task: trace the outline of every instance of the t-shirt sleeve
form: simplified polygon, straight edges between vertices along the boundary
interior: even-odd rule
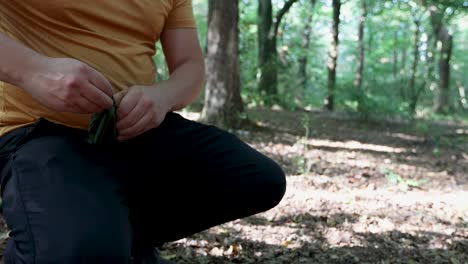
[[[196,25],[193,13],[192,4],[192,0],[173,0],[173,6],[171,11],[169,12],[165,27],[168,28],[195,28]]]

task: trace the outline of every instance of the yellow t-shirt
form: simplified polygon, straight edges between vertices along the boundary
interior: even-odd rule
[[[32,0],[1,0],[0,5],[0,31],[26,46],[46,56],[75,58],[86,63],[107,77],[116,90],[120,90],[135,85],[152,85],[155,79],[155,66],[151,57],[155,54],[155,44],[165,28],[195,28],[195,22],[193,16],[191,0],[52,0],[48,1]],[[22,89],[0,81],[0,136],[18,127],[33,123],[42,116],[54,122],[76,128],[87,129],[90,115],[59,112],[54,111],[43,106]]]

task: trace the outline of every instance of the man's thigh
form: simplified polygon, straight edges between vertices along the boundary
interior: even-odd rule
[[[282,169],[272,160],[251,147],[232,134],[216,127],[187,120],[176,114],[170,113],[160,127],[149,132],[129,144],[139,150],[142,155],[138,157],[141,170],[135,183],[131,200],[131,214],[136,220],[141,231],[160,242],[177,239],[225,222],[267,210],[273,207],[281,200],[285,190],[285,178]]]
[[[128,218],[128,210],[121,192],[121,182],[112,167],[107,152],[84,143],[80,139],[69,134],[65,130],[35,133],[34,128],[32,133],[24,139],[25,141],[21,146],[9,155],[8,162],[3,169],[2,182],[3,214],[11,231],[9,244],[6,254],[7,263],[72,263],[98,263],[102,261],[112,261],[112,263],[126,263],[130,255],[131,229]],[[43,121],[39,129],[55,129],[59,127]]]

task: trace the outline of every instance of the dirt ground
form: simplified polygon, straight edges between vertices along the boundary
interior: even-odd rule
[[[458,122],[432,123],[421,121],[366,121],[346,115],[315,112],[296,113],[259,109],[249,111],[248,117],[264,129],[232,131],[240,137],[281,164],[288,175],[287,192],[282,202],[275,208],[267,212],[244,219],[237,220],[165,246],[162,254],[180,263],[381,263],[448,263],[455,264],[468,262],[468,125]],[[196,114],[185,113],[189,118],[196,119]]]
[[[267,212],[230,222],[195,235],[166,245],[161,250],[163,255],[179,263],[272,263],[383,263],[449,263],[453,264],[468,263],[468,124],[461,122],[396,121],[392,120],[367,121],[351,116],[318,112],[292,112],[264,109],[255,109],[248,112],[249,117],[259,128],[232,131],[245,141],[280,163],[287,174],[288,185],[285,197],[277,207]],[[198,113],[183,113],[187,118],[196,119]],[[3,231],[2,241],[8,236]]]

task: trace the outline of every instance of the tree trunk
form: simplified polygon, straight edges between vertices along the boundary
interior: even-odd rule
[[[416,28],[414,34],[413,57],[413,61],[411,71],[411,75],[408,89],[409,99],[409,105],[411,114],[414,114],[416,109],[417,100],[416,83],[416,79],[417,69],[419,61],[419,51],[420,25],[420,21],[417,19],[415,19],[414,22]]]
[[[423,80],[413,97],[414,105],[414,110],[416,107],[417,103],[419,100],[421,94],[426,88],[427,87],[431,87],[433,84],[433,80],[434,80],[433,76],[434,68],[434,57],[433,53],[435,49],[434,44],[433,46],[434,41],[431,41],[433,37],[432,35],[429,35],[428,39],[426,40],[425,44],[427,48],[426,48],[424,56],[425,58],[425,66],[426,76]]]
[[[407,100],[407,94],[406,90],[407,82],[406,84],[407,78],[407,74],[406,76],[407,70],[406,71],[407,57],[407,53],[408,53],[406,44],[404,45],[401,50],[401,57],[400,61],[401,61],[399,77],[400,81],[399,83],[400,89],[400,95],[403,100]],[[406,30],[405,32],[404,30],[402,39],[406,39],[407,37]],[[407,28],[405,24],[403,28]]]
[[[395,31],[394,34],[394,42],[393,47],[394,45],[393,56],[393,78],[395,91],[397,89],[398,85],[398,75],[399,77],[398,70],[398,52],[399,50],[397,49],[398,37],[398,31]]]
[[[437,113],[447,113],[450,104],[449,99],[450,75],[450,63],[452,52],[453,40],[452,36],[448,30],[442,23],[442,14],[437,10],[435,6],[430,6],[430,14],[431,22],[433,29],[435,37],[436,35],[437,47],[439,54],[438,70],[439,72],[439,89],[434,106],[434,111]]]
[[[332,4],[333,8],[333,19],[332,32],[333,38],[330,46],[328,62],[328,82],[327,86],[328,94],[324,104],[325,108],[329,110],[329,111],[333,111],[334,107],[334,93],[336,81],[336,73],[338,52],[339,38],[339,25],[340,21],[339,16],[340,16],[341,0],[333,0]]]
[[[257,24],[258,24],[258,70],[257,74],[258,78],[258,89],[262,96],[277,96],[277,81],[276,40],[276,36],[273,31],[273,13],[271,0],[259,0]]]
[[[365,25],[367,14],[366,0],[361,0],[361,15],[359,23],[358,32],[358,42],[359,48],[358,63],[356,72],[354,85],[356,89],[359,94],[361,93],[362,81],[362,77],[364,65],[365,55],[364,33]]]
[[[439,68],[439,92],[438,99],[435,105],[435,112],[440,113],[447,113],[450,104],[449,99],[450,77],[450,63],[452,52],[453,38],[447,29],[444,27],[440,29],[439,41],[442,43],[440,51]]]
[[[434,40],[434,34],[430,34],[426,42],[427,47],[425,55],[427,68],[426,73],[426,77],[424,81],[424,87],[428,87],[429,88],[434,85],[434,80],[435,80],[434,76],[435,64],[435,60],[436,42],[432,40]]]
[[[373,26],[373,23],[367,23],[367,21],[366,20],[365,31],[365,43],[366,53],[369,54],[373,53],[375,41],[374,40],[375,34]],[[371,64],[367,64],[363,69],[363,74],[366,72],[375,72],[375,64],[373,63]],[[376,81],[376,76],[373,74],[367,76],[367,79],[369,83],[375,83]]]
[[[277,44],[277,35],[279,26],[283,17],[297,0],[290,0],[286,1],[283,7],[279,10],[274,19],[273,18],[273,9],[271,0],[259,0],[257,20],[258,32],[258,67],[257,71],[258,81],[258,87],[260,94],[266,97],[267,104],[271,103],[276,101],[278,96],[278,83],[277,72],[278,56],[276,48]]]
[[[298,77],[300,84],[303,87],[304,91],[307,87],[307,67],[308,61],[307,57],[310,44],[310,41],[312,29],[313,16],[316,3],[316,0],[311,0],[311,10],[306,20],[303,33],[301,47],[303,51],[303,55],[299,58],[299,66]]]
[[[205,102],[202,114],[202,121],[213,124],[230,127],[235,127],[239,125],[241,120],[241,114],[243,111],[243,105],[240,93],[240,76],[238,40],[238,1],[231,1],[209,0],[208,34],[207,41],[206,68],[207,68],[206,85]]]

